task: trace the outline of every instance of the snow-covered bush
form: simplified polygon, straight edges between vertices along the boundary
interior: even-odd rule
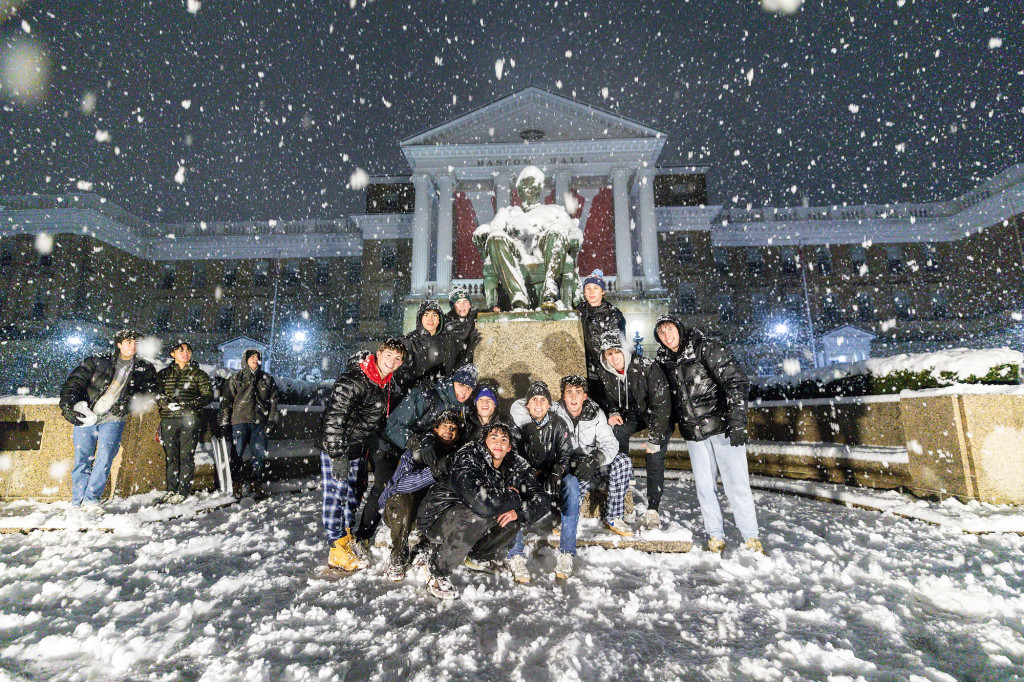
[[[996,349],[955,349],[936,352],[868,359],[862,362],[839,364],[786,376],[755,380],[751,387],[750,399],[781,400],[870,395],[896,394],[904,390],[917,390],[942,387],[957,384],[985,384],[1012,385],[1021,383],[1021,369],[1024,364],[1024,353],[1006,348]]]

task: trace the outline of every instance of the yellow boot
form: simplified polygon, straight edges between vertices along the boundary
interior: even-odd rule
[[[357,556],[353,551],[351,547],[353,540],[352,534],[349,531],[345,536],[334,541],[331,545],[328,560],[328,566],[348,572],[352,572],[366,567],[366,561]]]

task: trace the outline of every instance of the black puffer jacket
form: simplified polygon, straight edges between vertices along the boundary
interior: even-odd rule
[[[445,318],[438,303],[432,300],[425,300],[420,305],[417,314],[416,328],[405,336],[403,342],[406,347],[406,355],[403,363],[396,373],[396,379],[404,390],[422,383],[432,383],[452,373],[455,369],[455,349],[453,339],[444,332]],[[438,330],[432,335],[422,326],[422,317],[428,311],[433,311],[437,313],[439,320]]]
[[[685,327],[679,319],[665,314],[656,321],[655,330],[664,322],[673,323],[679,331],[680,342],[678,352],[672,352],[659,341],[660,347],[657,357],[670,386],[674,415],[684,439],[695,441],[703,440],[717,434],[726,434],[740,442],[745,442],[747,399],[749,383],[745,374],[730,351],[720,343],[705,336],[700,330]]]
[[[453,308],[444,317],[444,333],[451,339],[453,356],[451,370],[457,369],[474,361],[474,349],[479,340],[480,334],[475,328],[478,311],[471,308],[466,317],[460,317]]]
[[[490,518],[514,510],[525,527],[541,519],[550,507],[550,497],[544,492],[527,463],[511,451],[504,458],[499,468],[495,468],[490,453],[483,442],[477,441],[466,445],[452,456],[448,475],[437,482],[420,505],[417,522],[421,529],[429,528],[445,511],[456,505],[463,504],[480,516]]]
[[[173,419],[200,414],[204,408],[213,401],[213,395],[210,377],[199,366],[195,361],[191,361],[181,369],[173,362],[158,373],[156,379],[158,396],[159,414],[162,419]],[[177,410],[170,409],[170,405],[177,405]]]
[[[572,471],[575,463],[574,459],[583,454],[575,452],[570,431],[564,420],[549,412],[539,425],[532,417],[516,425],[519,432],[519,453],[533,469],[545,476],[555,473],[563,475]]]
[[[424,386],[411,389],[409,393],[389,416],[383,431],[382,446],[400,454],[405,450],[411,437],[428,433],[437,417],[444,411],[455,411],[464,422],[470,409],[468,403],[459,403],[454,388],[451,378],[441,380],[432,386]]]
[[[599,377],[601,336],[610,331],[616,331],[624,336],[626,328],[625,318],[620,310],[605,300],[598,307],[592,307],[584,300],[575,308],[581,319],[583,331],[588,377],[593,378]]]
[[[670,438],[672,403],[668,382],[660,366],[650,357],[632,355],[624,345],[623,350],[627,364],[624,381],[602,356],[599,374],[605,390],[603,406],[609,417],[631,411],[640,415],[648,425],[648,444],[662,446]]]
[[[223,384],[221,391],[219,422],[222,427],[245,423],[266,424],[278,421],[277,405],[279,392],[273,377],[260,369],[254,371],[246,364]]]
[[[320,449],[333,458],[345,456],[352,460],[363,456],[369,445],[369,441],[378,435],[391,407],[393,381],[391,375],[382,378],[377,368],[375,354],[364,352],[352,357],[347,369],[336,381],[326,404],[321,423]]]
[[[84,400],[91,410],[110,385],[114,375],[118,350],[111,354],[91,356],[84,359],[71,373],[61,387],[59,406],[65,419],[74,425],[81,423],[73,411],[74,405]],[[136,356],[128,380],[117,401],[110,409],[110,414],[119,418],[127,415],[130,410],[131,399],[136,395],[142,393],[151,393],[156,391],[156,370],[152,364]]]

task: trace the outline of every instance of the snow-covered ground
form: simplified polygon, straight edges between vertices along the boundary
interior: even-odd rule
[[[730,545],[722,559],[697,549],[687,554],[649,555],[629,550],[581,549],[576,575],[566,584],[552,579],[553,549],[532,550],[533,584],[523,587],[498,577],[456,573],[463,598],[451,604],[438,603],[411,578],[396,586],[381,574],[386,549],[374,548],[376,562],[366,571],[341,579],[321,568],[327,552],[320,531],[318,489],[280,494],[264,502],[160,521],[135,498],[119,503],[127,518],[115,532],[54,531],[0,536],[0,670],[17,680],[500,680],[1008,680],[1024,678],[1024,537],[1014,534],[977,535],[912,519],[775,492],[754,490],[768,558],[737,550],[735,529],[727,519]],[[661,512],[672,522],[694,530],[697,543],[703,541],[692,483],[685,477],[669,482]]]

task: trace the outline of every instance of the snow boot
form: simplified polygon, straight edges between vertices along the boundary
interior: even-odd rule
[[[748,538],[743,545],[744,549],[762,554],[762,555],[766,555],[765,551],[762,544],[758,538],[754,537],[755,538]]]
[[[426,585],[428,593],[437,598],[443,600],[453,600],[458,598],[459,594],[448,577],[442,576],[436,576],[432,574],[428,578]]]
[[[516,583],[523,584],[529,584],[531,579],[526,562],[526,557],[520,554],[511,558],[508,563],[508,567]]]
[[[633,530],[625,523],[623,519],[620,518],[609,521],[606,520],[604,524],[607,528],[618,535],[625,537],[629,537],[633,536]]]
[[[708,541],[704,551],[720,554],[725,548],[725,544],[724,540],[719,538],[711,537]]]
[[[386,573],[387,579],[396,582],[400,582],[404,580],[406,576],[406,569],[404,564],[395,562],[389,562]]]
[[[349,572],[353,572],[366,567],[366,561],[357,556],[352,550],[353,538],[350,532],[345,535],[345,536],[334,541],[331,545],[328,560],[328,567],[335,568]]]
[[[660,518],[657,510],[649,509],[645,512],[642,523],[649,530],[658,530],[661,526]]]
[[[571,577],[573,569],[573,555],[566,552],[560,552],[556,560],[555,573],[555,578],[562,580],[566,580]]]

